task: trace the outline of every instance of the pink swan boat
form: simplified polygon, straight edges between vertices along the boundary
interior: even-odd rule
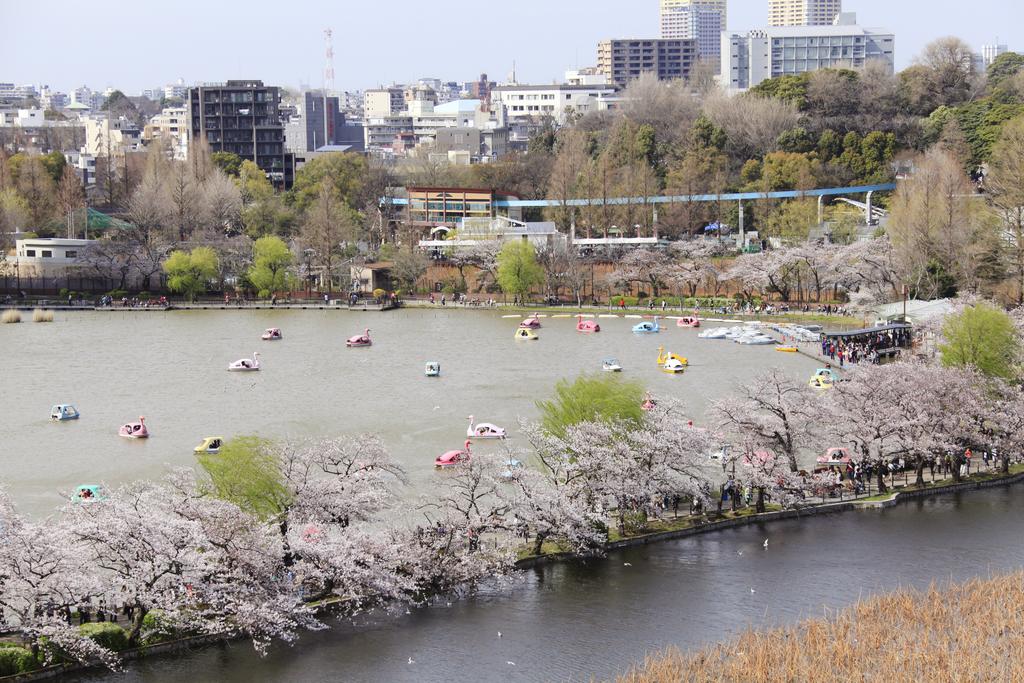
[[[641,407],[645,411],[653,411],[657,405],[657,402],[653,398],[650,393],[647,393]]]
[[[435,467],[442,468],[455,466],[469,461],[471,454],[470,446],[471,442],[468,438],[465,442],[463,450],[453,450],[446,452],[435,459]]]
[[[542,326],[537,314],[535,313],[531,316],[522,321],[519,325],[520,328],[529,329],[540,329]]]
[[[699,328],[701,324],[699,318],[696,316],[684,316],[677,320],[677,327]]]
[[[372,345],[372,341],[369,334],[371,329],[367,328],[362,335],[353,336],[347,339],[346,344],[347,347],[367,347]]]
[[[268,328],[261,336],[261,340],[279,340],[283,339],[283,334],[279,328]]]
[[[506,438],[506,430],[491,423],[484,423],[474,424],[474,416],[470,415],[468,418],[470,424],[467,430],[467,437],[479,439],[502,439]]]
[[[135,439],[148,438],[149,434],[148,429],[145,424],[145,418],[140,416],[138,423],[128,423],[123,425],[119,428],[118,435],[122,437]]]
[[[592,320],[584,320],[582,315],[580,315],[575,329],[579,332],[590,333],[600,332],[601,329],[599,324]]]

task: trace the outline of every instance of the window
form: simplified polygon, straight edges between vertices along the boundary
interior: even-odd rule
[[[27,249],[25,253],[26,257],[35,257],[36,255],[36,250],[32,249]]]
[[[52,250],[42,250],[41,255],[41,257],[46,258],[51,258],[52,256]]]
[[[77,258],[77,250],[66,250],[65,255],[66,258]]]

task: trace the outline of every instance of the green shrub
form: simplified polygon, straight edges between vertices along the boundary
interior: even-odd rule
[[[173,625],[165,618],[164,613],[160,610],[155,610],[147,613],[143,619],[142,628],[143,644],[150,645],[170,640],[177,637],[177,632]]]
[[[147,301],[153,299],[154,295],[147,291],[143,291],[138,294],[138,298],[143,301]]]
[[[23,647],[4,644],[0,649],[0,676],[7,676],[32,671],[39,668],[39,663],[29,650]]]
[[[128,636],[125,630],[116,624],[109,622],[95,622],[83,624],[78,628],[81,634],[93,640],[100,645],[113,651],[120,651],[126,649],[128,645]]]
[[[127,297],[127,291],[119,289],[108,291],[106,295],[116,300],[121,299]]]

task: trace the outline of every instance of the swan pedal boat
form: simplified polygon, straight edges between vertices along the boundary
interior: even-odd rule
[[[279,340],[283,339],[283,334],[279,328],[269,328],[261,335],[261,339],[266,341]]]
[[[254,352],[252,359],[246,358],[240,359],[233,362],[228,365],[227,370],[234,372],[242,372],[259,371],[260,369],[259,352]]]
[[[69,404],[58,404],[51,407],[50,419],[54,421],[65,421],[79,419],[80,414],[74,406]]]
[[[362,347],[368,347],[372,345],[372,341],[370,337],[370,329],[367,327],[362,335],[356,335],[351,337],[346,340],[346,346],[351,348]]]
[[[669,374],[679,374],[685,371],[686,365],[680,362],[677,358],[673,356],[662,366],[662,371]]]
[[[491,423],[474,423],[475,418],[472,415],[467,418],[469,422],[469,426],[467,429],[467,437],[474,439],[502,439],[506,438],[506,430]]]
[[[196,447],[194,448],[194,452],[200,454],[204,453],[209,454],[218,454],[224,442],[223,437],[205,437],[201,443]]]
[[[522,321],[519,325],[520,328],[527,329],[540,329],[542,325],[536,313]]]
[[[601,331],[600,325],[592,320],[584,320],[584,316],[580,315],[575,329],[579,332],[588,333],[595,333]]]
[[[78,504],[85,504],[101,502],[107,499],[106,491],[101,485],[91,484],[84,484],[76,487],[75,491],[71,497],[71,502]]]
[[[456,466],[469,461],[472,455],[470,450],[471,442],[467,439],[462,450],[454,450],[448,451],[436,458],[434,464],[436,468],[444,468]]]
[[[140,416],[139,422],[133,423],[126,423],[119,428],[118,435],[125,438],[138,439],[149,438],[148,428],[145,424],[145,418]]]
[[[425,376],[430,377],[439,377],[441,370],[441,366],[439,362],[432,362],[434,361],[426,363],[425,369]]]
[[[655,316],[652,321],[646,321],[635,325],[632,329],[633,332],[639,334],[656,333],[660,333],[659,317]]]
[[[665,353],[664,347],[659,347],[658,351],[659,351],[657,362],[659,366],[665,366],[669,361],[674,359],[684,366],[688,366],[688,359],[673,353]]]
[[[534,332],[532,328],[520,327],[515,331],[514,338],[517,340],[538,340],[539,336]]]
[[[817,390],[828,390],[833,388],[834,384],[828,377],[821,375],[814,375],[809,382],[810,387]]]
[[[699,328],[701,325],[699,318],[695,316],[685,316],[677,319],[677,326],[687,328]]]
[[[602,366],[602,370],[605,372],[621,372],[623,368],[619,363],[617,359],[613,358],[603,359]]]

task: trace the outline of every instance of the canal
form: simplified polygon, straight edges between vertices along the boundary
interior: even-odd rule
[[[1022,489],[1010,487],[916,501],[883,511],[861,511],[805,518],[736,529],[614,553],[605,560],[551,566],[527,572],[510,585],[492,587],[464,600],[442,601],[407,614],[368,614],[320,633],[304,634],[294,647],[275,646],[263,659],[245,642],[212,647],[188,654],[132,663],[126,673],[87,675],[74,680],[93,683],[189,683],[208,680],[234,683],[347,681],[423,682],[584,681],[613,677],[652,651],[671,645],[687,649],[723,639],[749,626],[777,624],[823,615],[826,608],[841,608],[873,593],[906,586],[920,587],[1017,569],[1024,565],[1020,528],[1024,515]]]

